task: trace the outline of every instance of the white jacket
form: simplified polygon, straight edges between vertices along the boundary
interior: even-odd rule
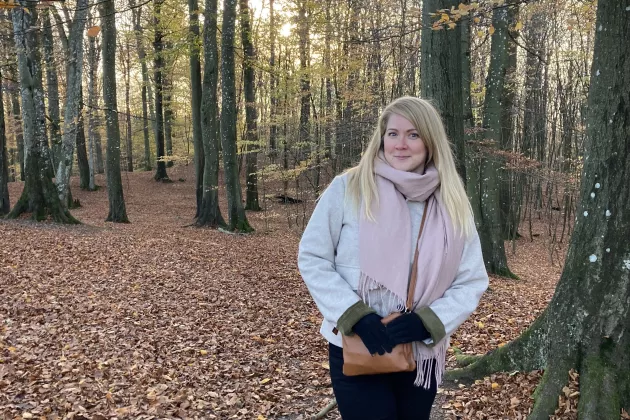
[[[332,344],[341,346],[341,336],[334,333],[333,329],[337,327],[343,332],[349,330],[338,325],[340,317],[348,318],[348,310],[361,305],[356,303],[362,300],[357,293],[358,283],[360,275],[359,260],[359,225],[357,215],[351,200],[345,200],[345,195],[348,175],[344,174],[336,177],[320,198],[300,241],[298,259],[299,271],[324,319],[319,332]],[[470,315],[476,308],[481,296],[488,286],[488,277],[485,269],[478,235],[476,231],[465,244],[456,278],[443,295],[428,306],[416,310],[432,337],[425,343],[438,342],[446,335],[450,336]],[[425,203],[408,201],[411,218],[411,259],[415,250],[415,244]],[[379,302],[378,293],[384,293],[383,289],[370,290],[367,302]],[[372,309],[384,317],[383,309],[373,305]],[[353,323],[365,314],[356,314]],[[421,259],[418,263],[421,270]]]

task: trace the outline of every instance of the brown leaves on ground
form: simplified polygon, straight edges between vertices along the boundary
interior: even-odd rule
[[[298,273],[296,261],[299,233],[286,225],[303,219],[309,208],[301,205],[283,205],[267,200],[267,213],[247,213],[257,232],[251,235],[228,235],[214,230],[189,227],[194,215],[194,176],[191,167],[169,168],[171,179],[187,178],[187,182],[156,183],[149,172],[122,174],[130,224],[107,224],[107,191],[83,192],[72,179],[73,194],[84,206],[71,213],[85,224],[71,227],[25,221],[0,221],[0,413],[2,418],[91,419],[135,418],[306,419],[327,405],[332,396],[328,374],[326,344],[318,332],[321,318]],[[561,268],[547,265],[543,244],[522,239],[509,262],[522,281],[493,278],[478,310],[453,337],[452,343],[465,354],[481,354],[517,337],[535,318],[550,299]],[[443,391],[445,415],[457,414],[461,418],[519,418],[531,408],[530,395],[541,373],[496,374],[472,386]],[[10,192],[13,204],[21,191],[22,183],[11,183]],[[564,406],[575,407],[572,387]],[[454,366],[455,352],[450,353],[448,364]],[[335,410],[327,418],[339,418]],[[101,175],[96,183],[106,184]]]

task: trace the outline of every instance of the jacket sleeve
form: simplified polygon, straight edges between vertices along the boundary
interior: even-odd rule
[[[345,335],[350,334],[352,326],[365,315],[374,311],[365,304],[353,289],[350,284],[339,275],[335,268],[335,253],[343,226],[345,193],[345,181],[343,176],[337,176],[321,196],[301,238],[298,254],[298,265],[300,273],[315,303],[325,319],[335,324],[340,332]]]
[[[476,309],[482,295],[488,287],[489,279],[484,265],[480,242],[476,230],[474,235],[466,241],[463,251],[459,269],[455,279],[450,287],[446,291],[442,297],[437,299],[428,306],[419,308],[415,311],[420,317],[432,337],[424,342],[430,346],[439,342],[446,336],[452,334]]]

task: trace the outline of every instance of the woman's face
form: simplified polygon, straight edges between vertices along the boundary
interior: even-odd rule
[[[389,118],[383,140],[384,146],[384,155],[386,160],[393,168],[404,171],[412,172],[425,164],[427,155],[427,150],[423,141],[411,122],[405,118],[397,114],[392,114]]]

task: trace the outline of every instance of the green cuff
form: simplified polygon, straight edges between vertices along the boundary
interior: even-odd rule
[[[362,301],[358,301],[350,307],[342,314],[337,323],[337,328],[342,334],[347,336],[352,334],[352,327],[362,318],[366,315],[376,312],[370,307]]]
[[[423,307],[416,310],[415,312],[421,319],[425,327],[430,334],[433,342],[427,346],[432,347],[438,343],[444,338],[446,334],[444,325],[435,313],[430,307]]]

